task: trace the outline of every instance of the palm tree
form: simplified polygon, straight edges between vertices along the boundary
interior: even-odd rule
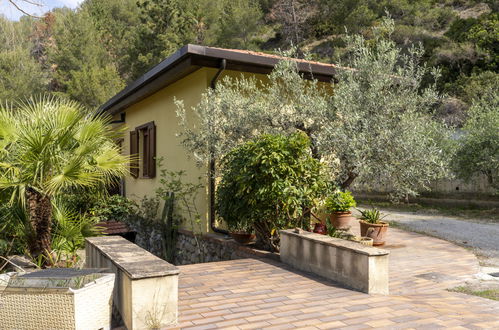
[[[117,178],[126,175],[128,158],[122,155],[114,141],[121,133],[111,128],[109,116],[92,114],[76,102],[52,97],[45,96],[17,104],[4,106],[0,106],[0,191],[9,193],[11,204],[21,202],[27,209],[33,237],[27,245],[32,257],[51,252],[51,233],[53,205],[54,198],[70,190],[96,187],[116,183]]]

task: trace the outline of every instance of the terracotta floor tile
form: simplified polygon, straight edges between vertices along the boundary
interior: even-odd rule
[[[203,329],[237,327],[241,329],[295,328],[386,329],[431,329],[436,328],[499,329],[499,302],[452,292],[446,290],[473,276],[478,271],[478,262],[471,252],[442,240],[390,228],[389,245],[385,247],[390,251],[390,296],[369,295],[347,289],[314,275],[296,271],[285,265],[269,259],[243,259],[193,265],[179,266],[181,273],[179,280],[179,323],[177,327]],[[430,276],[435,273],[449,275],[448,280],[432,281]]]

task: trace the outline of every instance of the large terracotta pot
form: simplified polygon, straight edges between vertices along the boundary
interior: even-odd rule
[[[389,224],[385,222],[381,222],[376,224],[369,223],[363,220],[359,220],[361,236],[373,238],[373,246],[379,246],[385,244],[385,239],[389,225]]]
[[[255,238],[256,237],[254,234],[243,232],[229,232],[230,236],[237,242],[244,245],[251,243]]]
[[[352,213],[350,212],[335,212],[331,214],[330,213],[331,222],[333,226],[337,229],[343,230],[347,230],[350,229],[351,225],[352,224],[350,224],[353,219]]]

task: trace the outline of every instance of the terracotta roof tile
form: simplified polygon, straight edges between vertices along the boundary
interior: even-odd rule
[[[283,56],[279,55],[261,52],[248,50],[236,49],[232,49],[216,47],[209,47],[209,48],[222,50],[241,54],[246,54],[250,55],[259,56],[281,60],[285,59],[294,61],[300,63],[312,64],[327,67],[337,68],[341,68],[340,66],[333,64],[316,61],[314,61]]]

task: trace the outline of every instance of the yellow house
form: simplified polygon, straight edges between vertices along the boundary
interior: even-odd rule
[[[223,231],[216,227],[214,212],[214,182],[208,179],[209,164],[202,168],[197,167],[195,162],[181,145],[176,135],[180,129],[174,99],[183,100],[187,109],[198,104],[202,94],[209,88],[214,88],[217,81],[227,75],[254,75],[263,80],[282,57],[274,55],[242,50],[216,48],[188,44],[150,70],[104,104],[101,109],[114,117],[114,123],[126,125],[128,131],[122,143],[122,149],[125,154],[139,154],[138,166],[131,167],[131,175],[124,180],[122,192],[128,198],[139,200],[145,195],[153,196],[159,184],[158,168],[156,159],[162,158],[164,167],[170,170],[186,170],[186,180],[195,180],[200,177],[204,178],[206,188],[198,195],[197,208],[202,217],[202,232],[218,231]],[[296,59],[292,59],[297,62],[298,68],[306,77],[311,75],[319,81],[330,82],[336,69],[335,65]]]

